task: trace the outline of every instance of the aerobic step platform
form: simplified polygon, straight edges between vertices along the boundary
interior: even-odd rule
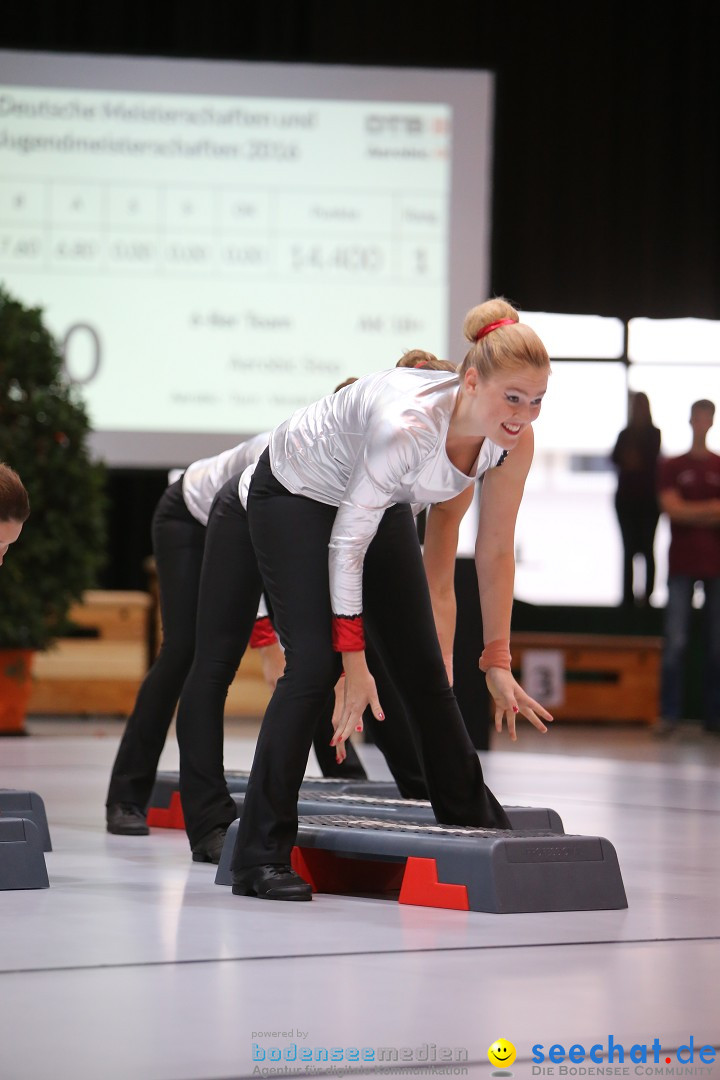
[[[327,792],[323,790],[307,789],[302,785],[298,802],[298,812],[299,816],[338,815],[355,818],[360,817],[407,823],[437,825],[431,804],[427,801],[382,798],[382,797]],[[544,808],[505,806],[513,830],[540,830],[560,834],[564,833],[563,821],[553,809]],[[246,792],[233,792],[231,796],[240,816]]]
[[[0,890],[18,890],[48,888],[49,884],[40,831],[34,822],[28,818],[10,817],[2,816],[0,820]]]
[[[301,785],[298,807],[299,816],[337,814],[354,817],[369,817],[387,820],[402,820],[416,823],[437,824],[430,802],[401,799],[393,782],[365,782],[324,779],[319,781],[310,778]],[[149,826],[184,829],[184,820],[179,793],[171,778],[178,774],[164,773],[156,782],[147,819]],[[564,833],[561,817],[553,809],[538,807],[512,807],[505,807],[513,829],[545,830],[555,833]],[[240,790],[229,789],[240,815],[249,773],[239,774],[227,774],[245,782]],[[368,793],[365,785],[394,793],[395,797],[385,797]],[[157,805],[165,799],[165,805]],[[363,794],[355,793],[358,788]]]
[[[46,812],[43,800],[37,792],[11,789],[0,789],[0,822],[4,817],[23,818],[30,820],[37,826],[40,835],[43,851],[50,852],[52,848]]]
[[[179,773],[175,771],[162,771],[157,773],[155,782],[147,810],[147,822],[149,826],[184,829],[184,820],[179,795]],[[302,789],[332,792],[340,794],[359,794],[399,798],[400,794],[394,781],[347,780],[332,778],[318,778],[310,777],[303,780]],[[225,777],[228,790],[231,794],[246,791],[250,773],[245,771],[226,771]]]
[[[336,815],[301,817],[292,859],[294,868],[319,892],[390,892],[399,889],[399,903],[504,914],[526,912],[616,909],[628,906],[615,849],[609,841],[601,837],[560,835],[540,830],[511,831],[385,821]],[[229,827],[215,881],[219,885],[231,885],[230,862],[237,834],[238,822]]]

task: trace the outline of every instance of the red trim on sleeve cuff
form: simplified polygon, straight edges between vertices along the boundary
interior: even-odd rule
[[[332,640],[334,651],[341,652],[361,651],[365,649],[365,641],[362,615],[352,617],[342,616],[332,616]]]
[[[252,649],[257,649],[269,646],[277,643],[277,637],[274,631],[271,620],[268,616],[263,616],[256,619],[250,638],[250,645]]]

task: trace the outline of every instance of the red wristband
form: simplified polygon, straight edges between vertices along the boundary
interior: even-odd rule
[[[277,643],[277,637],[274,631],[271,620],[268,616],[263,616],[256,619],[250,638],[250,644],[251,648],[256,649],[266,647]]]
[[[333,649],[338,652],[364,651],[365,647],[363,620],[361,615],[351,616],[332,616],[332,639]]]
[[[479,665],[480,669],[485,673],[492,667],[499,667],[507,670],[511,670],[511,656],[509,648],[509,641],[505,639],[498,639],[486,645],[480,658]]]

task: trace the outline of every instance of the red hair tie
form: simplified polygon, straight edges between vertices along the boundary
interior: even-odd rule
[[[478,341],[494,330],[505,325],[515,324],[516,320],[509,318],[506,318],[499,320],[485,326],[480,330],[476,336],[475,340]]]
[[[418,368],[426,367],[429,361],[422,359],[414,365],[417,369]]]

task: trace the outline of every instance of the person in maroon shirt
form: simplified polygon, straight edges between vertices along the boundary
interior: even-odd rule
[[[714,419],[715,405],[704,398],[691,406],[690,423],[693,434],[691,450],[683,456],[662,461],[659,471],[659,496],[661,509],[668,515],[671,525],[671,541],[669,559],[668,597],[665,618],[661,687],[661,721],[658,733],[667,734],[674,730],[681,716],[685,661],[693,596],[696,583],[702,581],[705,595],[704,636],[706,645],[705,668],[704,725],[706,731],[720,735],[720,456],[707,449],[706,440]]]

